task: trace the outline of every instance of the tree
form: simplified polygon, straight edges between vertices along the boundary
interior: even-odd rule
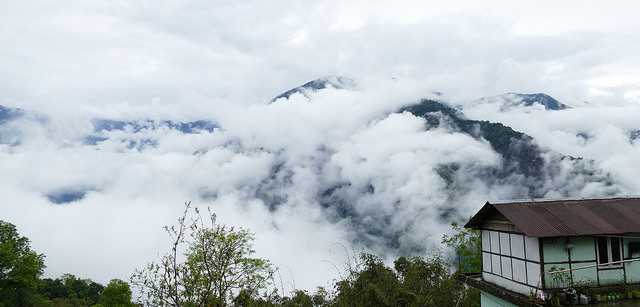
[[[215,214],[209,212],[206,222],[195,207],[192,214],[191,203],[185,203],[185,209],[176,226],[166,227],[165,230],[172,239],[171,251],[163,256],[158,263],[151,263],[141,270],[136,270],[131,279],[133,285],[140,288],[141,298],[146,304],[158,306],[227,306],[232,300],[233,294],[240,291],[251,297],[269,296],[272,292],[268,291],[274,271],[270,262],[264,259],[251,257],[255,253],[252,247],[254,238],[253,234],[244,229],[238,229],[217,223]]]
[[[476,230],[466,229],[453,222],[451,226],[453,234],[449,235],[444,235],[441,242],[455,251],[456,257],[455,263],[457,263],[458,269],[461,273],[466,272],[476,273],[481,271],[482,266],[481,251],[481,241],[480,232]]]
[[[99,300],[101,305],[105,307],[125,307],[133,305],[131,304],[132,293],[129,284],[121,280],[117,279],[112,279],[104,289],[101,294]]]
[[[314,303],[312,298],[306,291],[300,290],[295,290],[291,298],[286,297],[282,301],[281,306],[286,307],[314,307]]]
[[[66,298],[82,300],[86,301],[86,305],[87,304],[91,305],[97,303],[104,288],[104,286],[100,284],[96,283],[89,279],[82,279],[75,276],[71,274],[64,274],[61,278],[62,282],[67,290]]]
[[[58,278],[54,279],[46,278],[39,281],[38,291],[42,298],[51,302],[56,306],[90,306],[98,303],[101,294],[104,288],[104,286],[89,279],[82,279],[70,274],[65,274]],[[41,303],[42,306],[48,306],[45,304]]]
[[[469,290],[455,280],[454,276],[449,273],[450,265],[438,254],[428,258],[422,257],[400,257],[395,260],[393,268],[387,267],[381,258],[370,254],[360,254],[360,260],[353,268],[348,276],[336,283],[337,294],[324,306],[398,306],[471,307],[479,307],[479,293],[475,290]]]
[[[330,295],[324,287],[318,287],[315,292],[312,296],[313,305],[317,307],[330,306],[331,300]]]
[[[394,263],[394,267],[400,280],[405,306],[467,306],[464,299],[467,295],[467,290],[463,285],[456,281],[454,277],[449,273],[449,264],[438,254],[429,258],[417,257],[399,257]]]
[[[476,273],[482,271],[481,236],[480,232],[476,230],[466,229],[455,223],[451,223],[453,234],[449,235],[444,235],[441,242],[455,251],[456,257],[453,263],[457,264],[458,274],[469,273]],[[471,288],[463,292],[462,301],[462,306],[479,306],[480,302],[480,294],[477,289]]]
[[[64,283],[63,283],[61,279],[57,279],[45,278],[40,281],[39,292],[46,297],[50,299],[68,297],[68,290]]]
[[[37,289],[39,277],[42,275],[44,267],[44,256],[31,250],[28,238],[19,235],[15,226],[7,222],[0,221],[0,306],[30,306]]]
[[[371,254],[364,253],[360,255],[360,262],[357,263],[346,278],[336,283],[337,293],[334,304],[336,306],[398,306],[398,297],[400,293],[399,282],[394,271],[386,266],[381,258]]]

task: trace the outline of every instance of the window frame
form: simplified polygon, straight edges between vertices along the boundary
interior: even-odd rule
[[[622,239],[618,237],[596,237],[595,241],[596,247],[596,260],[598,267],[613,268],[623,267],[623,245],[624,243]],[[606,245],[607,257],[608,263],[601,263],[600,250],[600,239],[606,239]],[[612,239],[618,239],[619,259],[615,260],[613,259],[612,244]],[[618,263],[610,264],[614,262]]]

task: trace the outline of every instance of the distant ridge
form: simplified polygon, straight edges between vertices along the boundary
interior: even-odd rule
[[[560,102],[554,98],[544,93],[534,93],[530,94],[516,93],[511,92],[500,95],[481,98],[476,101],[476,104],[491,103],[497,103],[501,105],[500,108],[503,111],[519,106],[530,107],[539,105],[544,107],[546,110],[557,111],[571,108],[569,106]]]
[[[291,96],[295,94],[301,94],[306,97],[310,98],[309,94],[324,89],[328,88],[343,89],[352,89],[355,85],[355,81],[349,78],[341,76],[329,76],[317,79],[316,79],[282,93],[273,98],[270,102],[274,102],[281,98],[287,99]]]
[[[11,108],[0,105],[0,124],[2,124],[22,116],[25,112],[21,109],[17,108]]]

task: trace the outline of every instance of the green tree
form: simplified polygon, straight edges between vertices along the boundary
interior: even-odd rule
[[[324,287],[318,287],[316,291],[312,296],[313,305],[317,307],[330,306],[331,301],[330,294]]]
[[[468,290],[449,273],[450,264],[438,254],[430,258],[418,257],[400,257],[395,260],[393,268],[387,267],[380,257],[368,254],[361,254],[360,261],[346,278],[336,283],[337,294],[326,306],[395,306],[472,307],[479,307],[479,294],[473,290]]]
[[[354,268],[350,270],[349,275],[343,280],[337,282],[336,287],[337,293],[334,304],[336,306],[398,306],[398,300],[400,293],[400,285],[397,277],[394,271],[386,266],[381,258],[371,254],[362,253],[359,258],[360,262],[356,264]]]
[[[128,283],[118,279],[112,279],[104,289],[101,294],[99,300],[101,305],[105,307],[125,307],[133,305],[131,304],[132,293],[130,287]]]
[[[403,306],[477,306],[475,305],[467,305],[465,299],[469,294],[468,290],[461,284],[455,280],[454,276],[449,273],[449,264],[439,255],[437,254],[430,258],[416,257],[400,257],[394,263],[394,267],[397,273],[401,283],[403,301],[401,302]]]
[[[42,295],[50,299],[57,298],[62,298],[67,297],[69,293],[68,289],[60,278],[56,279],[46,278],[41,280],[40,279],[39,291]]]
[[[19,235],[15,226],[7,222],[0,221],[0,306],[29,306],[34,304],[33,299],[36,293],[39,277],[42,275],[44,267],[44,256],[30,249],[30,241],[25,237]]]
[[[67,297],[80,299],[87,300],[87,304],[93,304],[97,303],[101,293],[104,287],[101,285],[94,282],[89,279],[83,279],[79,278],[74,275],[70,274],[64,274],[61,278],[64,285],[67,290]]]
[[[451,226],[453,234],[449,235],[444,235],[441,242],[453,250],[456,254],[456,258],[454,261],[461,273],[468,272],[475,273],[480,272],[482,267],[481,252],[481,241],[480,232],[476,230],[466,229],[453,222]]]
[[[197,209],[193,209],[194,214],[190,215],[192,209],[190,203],[186,203],[184,213],[178,220],[178,225],[164,228],[172,239],[171,251],[163,256],[159,263],[150,263],[144,268],[135,272],[131,279],[133,285],[139,288],[144,302],[149,305],[172,306],[225,306],[232,302],[232,293],[243,291],[243,295],[255,298],[268,297],[274,293],[268,290],[274,271],[269,261],[251,256],[255,253],[252,247],[254,235],[246,230],[238,229],[217,223],[215,214],[209,212],[206,222]]]
[[[291,298],[287,297],[283,299],[281,305],[284,307],[314,307],[314,303],[312,298],[306,291],[302,290],[295,290]]]
[[[63,274],[60,278],[54,279],[46,278],[39,281],[38,291],[42,297],[50,301],[56,306],[89,306],[97,303],[104,288],[104,286],[89,279],[82,279],[70,274]]]

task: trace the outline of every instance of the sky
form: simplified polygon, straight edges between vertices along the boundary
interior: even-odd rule
[[[385,235],[399,235],[399,247],[422,245],[427,250],[435,248],[448,226],[435,218],[440,207],[452,205],[434,168],[439,164],[464,161],[473,175],[475,168],[500,164],[500,158],[487,143],[446,129],[424,130],[424,121],[409,114],[390,114],[397,108],[438,91],[472,118],[501,122],[534,137],[539,145],[559,153],[589,158],[612,175],[623,193],[640,194],[637,162],[638,146],[626,137],[640,113],[640,19],[636,17],[640,4],[632,1],[446,1],[307,1],[284,1],[54,1],[3,1],[0,5],[0,105],[21,108],[36,115],[0,129],[0,133],[12,133],[20,137],[20,145],[0,145],[0,218],[15,223],[37,251],[45,253],[48,277],[68,272],[103,282],[113,278],[127,279],[133,269],[157,258],[168,246],[161,227],[175,222],[186,200],[214,210],[222,223],[246,227],[256,233],[256,252],[277,264],[288,289],[327,286],[353,251],[365,247],[390,256],[397,254],[382,238],[369,235],[324,210],[316,196],[323,189],[348,182],[354,187],[376,186],[375,197],[354,198],[353,211],[364,217],[362,223],[388,221]],[[211,133],[185,135],[165,128],[141,133],[113,131],[108,142],[86,147],[80,140],[90,132],[93,118],[196,120],[213,120],[222,128]],[[504,112],[494,105],[472,105],[474,99],[510,92],[545,92],[573,109],[554,113],[538,109],[517,108]],[[285,103],[268,104],[272,97],[315,78],[336,75],[355,79],[356,89],[319,91],[310,101],[298,94]],[[491,188],[471,175],[465,181],[471,189],[457,196],[461,215],[471,215],[485,200],[509,198],[514,187]],[[89,192],[83,200],[63,205],[52,204],[43,194],[77,187]],[[147,150],[130,150],[118,140],[152,138],[159,144]],[[576,198],[602,193],[594,186],[573,191]],[[277,210],[270,210],[269,201],[280,204]],[[589,139],[575,137],[584,131]],[[392,205],[400,198],[402,207]]]

